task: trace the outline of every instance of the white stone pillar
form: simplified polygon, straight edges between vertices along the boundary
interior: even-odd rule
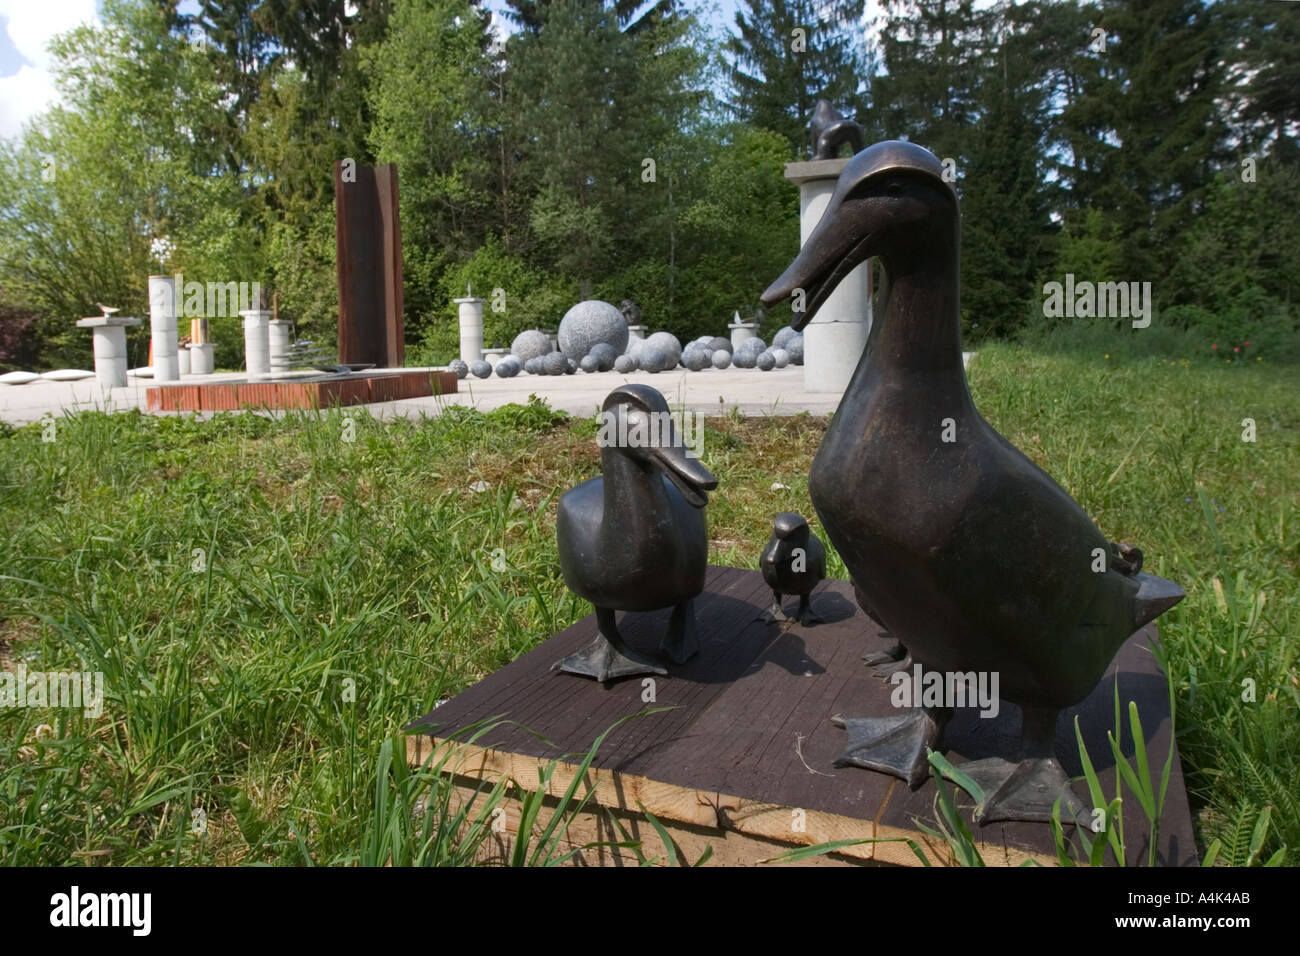
[[[860,264],[842,280],[804,330],[804,364],[805,390],[842,392],[846,389],[866,345],[872,319],[871,261]],[[799,185],[801,248],[819,223],[848,158],[788,163],[785,168],[785,177]]]
[[[291,362],[291,320],[283,319],[271,319],[268,325],[268,337],[270,370],[273,375],[285,373],[290,370]]]
[[[191,374],[196,375],[212,374],[214,370],[215,344],[207,342],[190,345],[190,354]]]
[[[178,349],[178,369],[179,375],[183,377],[191,374],[191,365],[190,346],[184,345]]]
[[[239,312],[243,319],[243,324],[245,343],[245,358],[246,370],[249,378],[268,376],[271,370],[269,344],[269,323],[271,310],[251,309]]]
[[[637,340],[643,340],[646,336],[648,330],[648,326],[642,324],[628,325],[629,337],[629,346],[632,341]]]
[[[156,275],[148,278],[151,319],[152,351],[152,363],[155,381],[174,381],[179,379],[177,319],[179,308],[178,297],[183,290],[178,289],[175,277]]]
[[[460,330],[460,358],[471,365],[483,359],[483,307],[484,299],[470,296],[453,300],[458,306]]]
[[[132,317],[118,317],[107,315],[78,320],[77,327],[91,328],[96,380],[104,387],[125,387],[127,383],[127,353],[125,327],[140,324],[141,319]]]
[[[742,342],[755,337],[759,326],[758,322],[745,322],[741,320],[738,311],[734,315],[733,322],[728,325],[733,350],[739,347]]]

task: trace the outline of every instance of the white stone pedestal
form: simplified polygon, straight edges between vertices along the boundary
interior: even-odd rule
[[[182,345],[178,350],[178,372],[181,377],[187,376],[191,374],[191,366],[190,345]]]
[[[635,340],[644,340],[649,326],[642,324],[628,325],[629,337],[629,344]]]
[[[127,356],[125,327],[141,324],[141,319],[134,317],[120,317],[106,315],[81,319],[76,323],[78,327],[91,328],[96,379],[103,387],[125,387],[127,383]]]
[[[742,342],[755,337],[758,331],[759,322],[745,322],[740,319],[738,311],[736,312],[732,323],[728,325],[733,350],[739,347]]]
[[[470,296],[453,300],[458,306],[460,330],[460,358],[471,365],[483,359],[483,307],[484,299]]]
[[[155,381],[175,381],[179,379],[177,316],[179,308],[178,295],[181,290],[177,289],[175,276],[154,275],[148,277],[148,282],[151,317],[152,351],[152,363]]]
[[[268,324],[268,342],[270,370],[272,374],[281,374],[289,371],[291,364],[290,352],[291,348],[291,320],[283,319],[271,319]]]
[[[872,294],[871,261],[859,265],[843,279],[804,330],[804,367],[805,391],[842,391],[847,387],[865,347],[871,324]],[[849,159],[835,159],[788,163],[785,168],[785,177],[799,185],[801,248],[822,218],[841,172]]]
[[[245,341],[245,361],[247,374],[250,378],[268,376],[271,370],[269,344],[269,323],[271,314],[270,310],[253,309],[241,311]]]
[[[192,375],[212,374],[214,370],[215,343],[205,343],[191,344],[189,348],[190,356],[190,371]]]

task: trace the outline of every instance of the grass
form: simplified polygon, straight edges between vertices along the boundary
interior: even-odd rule
[[[590,611],[565,590],[554,558],[555,497],[599,468],[592,421],[567,421],[539,403],[486,414],[456,409],[437,419],[381,423],[354,409],[273,419],[232,413],[211,420],[90,413],[59,420],[54,443],[42,443],[39,424],[0,432],[0,657],[8,669],[103,671],[105,712],[96,719],[72,709],[0,708],[0,861],[10,864],[451,863],[472,859],[472,845],[455,839],[434,771],[402,768],[401,727]],[[1296,658],[1300,554],[1295,528],[1300,451],[1300,377],[1292,367],[1052,354],[993,344],[982,348],[970,371],[976,402],[990,422],[1060,481],[1111,537],[1141,546],[1149,569],[1181,582],[1189,598],[1159,620],[1179,716],[1179,742],[1205,852],[1218,840],[1218,864],[1270,859],[1281,846],[1300,847],[1300,678]],[[805,481],[826,420],[804,415],[773,419],[710,419],[703,457],[722,483],[710,506],[711,562],[753,566],[775,511],[798,510],[813,518]],[[1254,418],[1258,441],[1242,442],[1243,418]],[[345,417],[353,420],[356,441],[344,442]],[[831,575],[847,576],[832,554]]]

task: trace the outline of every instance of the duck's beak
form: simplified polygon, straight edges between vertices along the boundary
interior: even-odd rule
[[[855,208],[863,199],[847,199],[837,190],[832,197],[817,226],[792,264],[760,297],[764,306],[772,306],[788,298],[793,298],[794,317],[790,325],[797,331],[802,331],[841,281],[859,264],[868,258],[872,231],[863,232],[859,209]]]
[[[702,508],[708,504],[707,492],[715,489],[718,483],[716,478],[682,442],[677,434],[675,427],[670,424],[664,442],[649,449],[650,455],[663,469],[665,473],[689,503],[695,507]]]

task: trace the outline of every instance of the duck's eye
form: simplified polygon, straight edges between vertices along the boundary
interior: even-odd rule
[[[886,189],[887,193],[892,196],[897,196],[902,194],[903,190],[903,184],[899,181],[895,180],[888,183]]]

